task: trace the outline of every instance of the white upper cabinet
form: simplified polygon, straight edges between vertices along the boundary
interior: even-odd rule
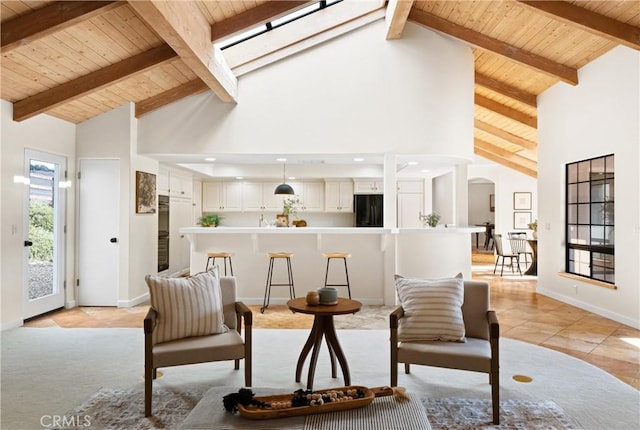
[[[179,197],[191,199],[193,191],[193,180],[191,176],[181,174],[170,171],[169,174],[169,195],[172,197]]]
[[[324,210],[324,184],[321,182],[304,182],[303,185],[302,206],[302,211],[309,212],[318,212]]]
[[[325,212],[353,212],[353,207],[354,183],[350,180],[327,180],[325,183]]]
[[[383,179],[354,179],[354,194],[382,194],[384,186],[383,185]]]
[[[324,182],[316,181],[314,182],[291,182],[290,184],[294,190],[296,198],[297,196],[300,201],[299,212],[320,212],[324,211],[324,196],[325,186]]]
[[[202,211],[207,212],[242,211],[242,183],[238,182],[203,182],[203,194]]]
[[[160,167],[158,173],[157,185],[158,195],[169,195],[169,170],[165,168]]]
[[[245,182],[243,185],[243,210],[248,211],[281,211],[283,207],[283,196],[274,194],[274,190],[279,184],[279,182]]]

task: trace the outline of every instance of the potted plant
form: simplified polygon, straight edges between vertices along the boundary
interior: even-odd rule
[[[296,216],[301,204],[300,197],[294,196],[284,198],[283,203],[283,210],[282,214],[277,214],[278,222],[278,226],[289,226],[289,214],[296,218]]]
[[[207,215],[200,218],[199,219],[199,224],[203,227],[215,227],[218,225],[219,221],[219,216],[215,214],[210,214],[212,215]]]
[[[440,214],[436,212],[432,212],[424,217],[424,220],[429,227],[436,227],[438,223],[441,218]]]
[[[532,230],[532,235],[534,239],[537,239],[537,233],[538,225],[537,218],[536,220],[530,223],[528,223],[528,228]]]
[[[283,214],[288,216],[289,215],[296,216],[301,204],[299,197],[295,196],[293,197],[286,197],[283,201]]]

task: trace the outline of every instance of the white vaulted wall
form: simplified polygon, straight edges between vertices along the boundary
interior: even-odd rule
[[[409,22],[401,40],[385,41],[385,26],[383,20],[377,22],[243,76],[239,80],[239,104],[223,104],[211,93],[191,97],[146,115],[139,120],[139,151],[144,154],[167,153],[277,153],[322,154],[365,153],[434,154],[470,161],[473,155],[474,75],[473,55],[469,47]]]
[[[579,86],[558,84],[538,97],[539,151],[538,173],[539,211],[539,243],[538,292],[578,306],[632,326],[640,327],[640,105],[640,52],[624,47],[618,47],[579,70]],[[615,155],[615,237],[616,289],[610,289],[558,275],[564,271],[565,251],[564,240],[565,208],[565,164],[612,153]]]

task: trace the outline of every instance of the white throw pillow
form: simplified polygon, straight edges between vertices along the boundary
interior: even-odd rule
[[[224,332],[223,319],[223,306],[217,267],[215,269],[188,277],[172,278],[148,275],[144,277],[149,289],[151,307],[157,311],[157,326],[153,333],[153,344],[195,336],[200,336]]]
[[[398,335],[398,341],[430,341],[434,340],[466,342],[462,306],[464,299],[464,285],[462,277],[459,277],[433,280],[396,276],[396,288],[400,302],[404,310],[404,317],[399,320]]]

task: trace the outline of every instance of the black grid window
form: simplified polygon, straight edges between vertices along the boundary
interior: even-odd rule
[[[566,165],[566,241],[567,245],[566,264],[566,272],[613,284],[615,283],[615,259],[614,254],[615,244],[614,229],[615,225],[614,208],[614,155],[608,155]]]

